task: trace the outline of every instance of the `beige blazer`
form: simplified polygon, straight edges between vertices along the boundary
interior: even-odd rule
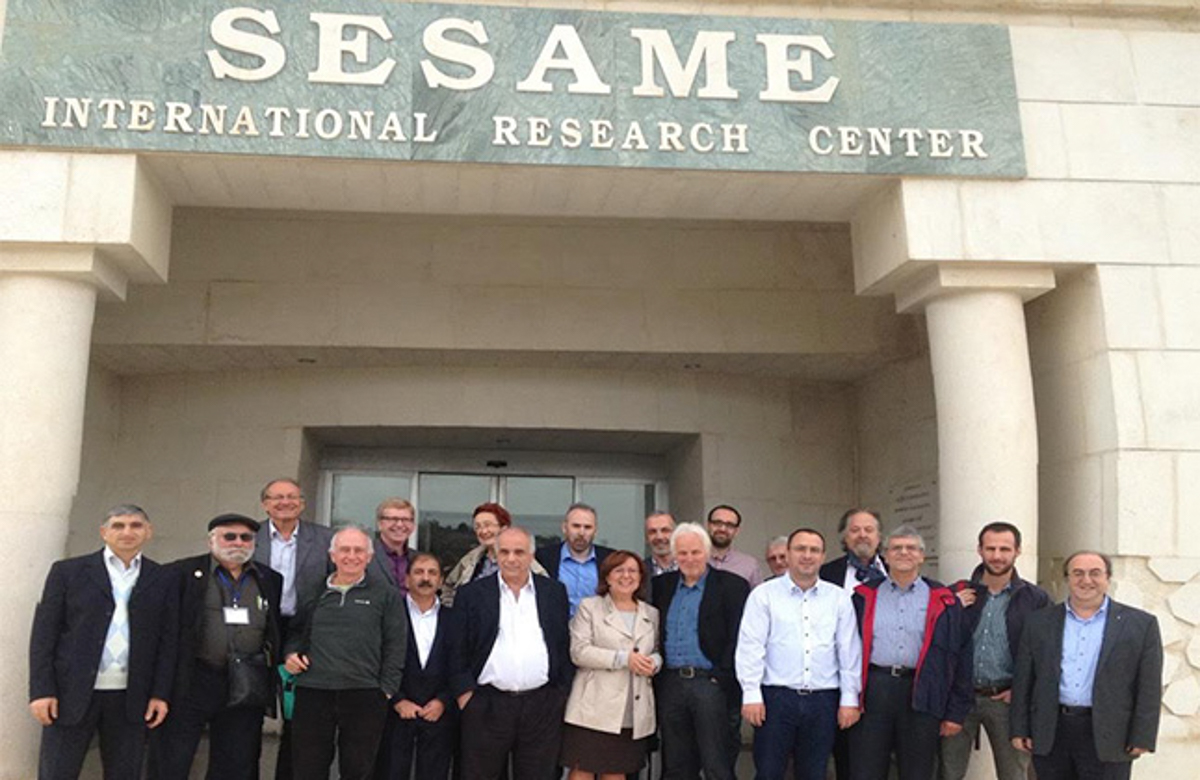
[[[659,616],[658,609],[639,600],[633,632],[629,631],[623,618],[608,595],[585,598],[581,603],[570,625],[572,662],[578,667],[567,704],[565,718],[566,723],[610,733],[619,733],[623,724],[630,687],[633,691],[633,739],[640,739],[652,735],[656,729],[655,705],[651,678],[635,675],[624,665],[617,667],[617,651],[635,649],[644,654],[657,653]]]

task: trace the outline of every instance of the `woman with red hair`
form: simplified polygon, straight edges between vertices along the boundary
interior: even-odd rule
[[[498,570],[496,558],[495,542],[501,530],[511,526],[512,518],[509,512],[498,503],[490,502],[479,505],[473,510],[474,531],[479,544],[464,555],[450,571],[446,577],[442,589],[442,601],[447,606],[452,606],[457,588],[477,579],[496,574]],[[544,576],[547,572],[534,560],[532,566],[533,572]]]

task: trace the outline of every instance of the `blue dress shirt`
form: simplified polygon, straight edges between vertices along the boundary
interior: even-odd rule
[[[879,585],[874,620],[874,638],[872,643],[870,663],[882,666],[896,666],[915,668],[918,663],[923,642],[930,595],[929,586],[919,577],[904,589],[889,577]]]
[[[1094,680],[1109,610],[1109,600],[1106,596],[1100,609],[1089,618],[1082,619],[1072,610],[1069,599],[1066,603],[1059,689],[1059,700],[1061,704],[1072,706],[1091,707]]]
[[[564,542],[560,548],[560,561],[558,579],[566,588],[569,601],[569,615],[573,617],[581,601],[585,598],[596,595],[598,583],[598,569],[594,546],[590,549],[587,557],[582,563],[571,555],[568,544]]]
[[[711,669],[713,664],[704,654],[700,647],[698,631],[700,605],[702,601],[708,570],[693,586],[688,586],[681,576],[678,587],[672,598],[666,618],[666,639],[664,650],[667,666],[671,668],[688,667]]]

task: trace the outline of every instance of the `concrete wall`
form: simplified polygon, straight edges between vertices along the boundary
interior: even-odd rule
[[[140,503],[152,514],[157,532],[151,554],[167,559],[198,549],[206,519],[224,510],[259,515],[257,491],[268,478],[305,468],[303,429],[307,426],[464,426],[659,431],[699,433],[696,442],[669,456],[670,493],[683,517],[698,518],[714,502],[738,505],[746,520],[738,546],[757,554],[769,537],[805,523],[831,523],[841,508],[854,500],[852,403],[842,392],[820,386],[796,387],[788,380],[576,370],[446,369],[424,367],[410,369],[300,370],[123,377],[117,390],[103,371],[93,375],[97,388],[89,397],[89,417],[84,466],[84,487],[73,518],[72,553],[95,548],[93,515],[119,500]]]
[[[1040,192],[1028,208],[1051,208],[1027,238],[1046,252],[1048,235],[1064,256],[1094,258],[1094,267],[1059,274],[1059,288],[1027,307],[1039,421],[1043,574],[1057,586],[1054,568],[1072,549],[1095,546],[1119,554],[1115,596],[1158,614],[1167,654],[1164,724],[1160,751],[1138,769],[1190,777],[1200,753],[1200,630],[1200,408],[1200,200],[1200,85],[1179,75],[1200,65],[1200,36],[1186,33],[1022,28],[1012,31],[1033,188]],[[1070,227],[1071,243],[1055,239]],[[990,217],[1003,225],[1012,212]]]

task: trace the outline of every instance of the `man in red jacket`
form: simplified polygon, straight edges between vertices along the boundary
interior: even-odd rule
[[[886,780],[893,751],[901,780],[929,780],[935,767],[939,737],[959,734],[974,701],[971,680],[971,637],[958,598],[942,584],[921,576],[925,545],[918,530],[904,524],[889,535],[884,546],[890,574],[884,581],[860,584],[853,594],[863,645],[863,717],[851,732],[851,780]]]

